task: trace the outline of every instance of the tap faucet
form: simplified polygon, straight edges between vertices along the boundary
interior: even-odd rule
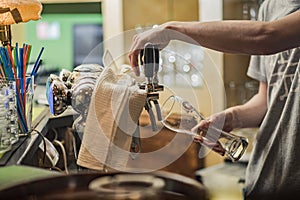
[[[150,119],[152,130],[155,131],[158,129],[157,127],[155,115],[153,109],[153,105],[154,105],[156,112],[157,121],[161,121],[162,119],[160,107],[158,102],[159,96],[159,92],[164,91],[164,86],[159,84],[158,76],[159,64],[159,50],[157,46],[149,43],[147,43],[144,48],[140,53],[139,57],[141,66],[143,64],[146,82],[139,85],[140,89],[146,90],[147,95],[146,102],[144,106],[145,109],[148,113]],[[141,151],[140,131],[138,126],[133,136],[133,140],[131,144],[131,152],[130,156],[134,160]]]
[[[148,112],[150,119],[153,132],[157,130],[157,126],[155,116],[152,107],[153,104],[155,108],[157,120],[160,121],[162,120],[160,107],[158,102],[159,96],[159,92],[163,91],[164,90],[164,86],[159,84],[158,76],[159,64],[159,50],[157,46],[153,44],[147,43],[144,48],[141,52],[140,58],[140,62],[143,66],[144,68],[144,72],[146,79],[146,83],[140,85],[140,88],[146,90],[147,94],[147,97],[145,105],[145,110]]]

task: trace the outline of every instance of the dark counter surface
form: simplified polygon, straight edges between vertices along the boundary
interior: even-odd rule
[[[58,176],[63,174],[57,172],[39,168],[29,166],[19,165],[10,165],[12,166],[8,166],[0,167],[0,191],[4,189],[15,185],[18,184],[26,183],[26,182],[40,179],[48,177]]]
[[[38,108],[34,108],[35,114],[32,125],[33,129],[31,133],[27,136],[21,136],[18,142],[12,145],[12,149],[1,156],[0,161],[0,190],[6,187],[16,184],[48,176],[58,175],[63,174],[56,171],[52,171],[48,169],[39,168],[33,164],[36,159],[36,153],[40,145],[43,141],[41,134],[44,138],[48,132],[50,128],[54,127],[57,128],[67,126],[71,126],[73,122],[73,117],[74,111],[71,109],[58,117],[54,116],[49,112],[49,108],[47,106],[43,106]],[[41,135],[37,134],[40,133]]]

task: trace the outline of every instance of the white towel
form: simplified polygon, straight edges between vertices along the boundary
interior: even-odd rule
[[[138,120],[146,101],[146,92],[138,87],[130,76],[125,74],[120,75],[116,75],[111,68],[106,67],[98,79],[92,96],[81,146],[78,157],[77,164],[84,167],[92,169],[110,171],[114,170],[121,171],[125,171],[130,154],[130,147],[132,136],[136,129]]]

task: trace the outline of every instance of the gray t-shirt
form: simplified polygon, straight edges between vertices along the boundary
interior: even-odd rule
[[[300,79],[299,75],[300,69],[300,47],[279,53],[267,56],[252,56],[247,75],[259,81],[266,82],[268,86],[268,109],[265,117],[260,127],[260,130],[256,138],[256,143],[248,165],[246,176],[246,193],[247,199],[281,199],[285,197],[291,196],[295,198],[300,195],[296,193],[300,188]],[[300,8],[300,0],[265,0],[261,6],[259,13],[259,20],[266,21],[276,20]]]

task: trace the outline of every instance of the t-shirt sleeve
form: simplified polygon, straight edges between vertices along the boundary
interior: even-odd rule
[[[263,63],[263,60],[261,56],[252,55],[251,57],[248,69],[247,74],[249,77],[254,79],[258,81],[265,82],[267,82],[267,79],[264,67],[262,61]]]

